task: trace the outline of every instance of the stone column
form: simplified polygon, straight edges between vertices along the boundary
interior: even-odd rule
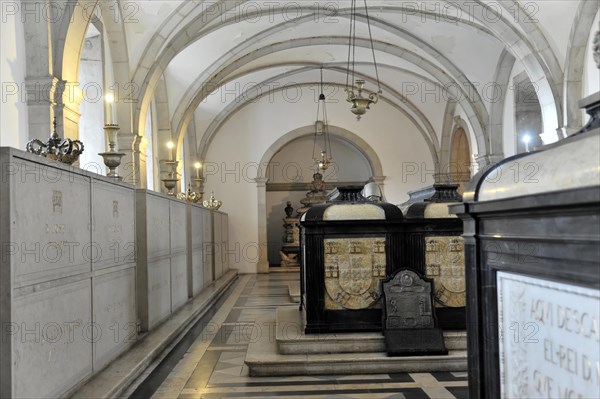
[[[117,140],[119,151],[126,154],[119,169],[119,173],[123,178],[125,182],[135,185],[138,188],[147,188],[147,183],[146,152],[148,144],[148,140],[142,136],[120,132]]]
[[[257,184],[258,206],[258,241],[260,254],[259,255],[259,260],[257,264],[257,273],[269,273],[269,269],[267,245],[268,238],[267,237],[267,224],[266,191],[266,185],[268,181],[268,178],[258,178],[254,179]]]
[[[28,110],[28,123],[29,139],[44,139],[50,136],[53,129],[52,124],[56,117],[58,135],[65,138],[77,139],[79,135],[78,127],[79,119],[79,106],[83,98],[82,93],[78,86],[72,84],[68,85],[63,81],[51,75],[36,77],[27,77],[25,83],[26,99]]]

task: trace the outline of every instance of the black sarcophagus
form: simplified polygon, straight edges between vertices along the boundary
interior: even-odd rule
[[[410,198],[408,202],[399,206],[405,216],[402,242],[401,259],[402,264],[412,266],[420,273],[434,281],[434,301],[436,314],[439,325],[443,330],[466,330],[466,298],[463,231],[463,222],[455,215],[449,213],[448,206],[454,203],[461,202],[462,198],[457,191],[459,186],[455,184],[436,184],[432,186],[409,193]]]
[[[465,220],[465,251],[467,284],[469,387],[469,398],[541,398],[562,397],[597,398],[599,394],[600,334],[600,180],[598,157],[600,150],[600,93],[584,101],[593,118],[584,130],[540,151],[508,158],[480,175],[465,193],[465,203],[450,208]]]
[[[304,311],[306,333],[369,331],[381,331],[381,297],[380,282],[393,272],[400,264],[401,249],[402,213],[398,207],[389,203],[367,201],[360,193],[363,187],[346,187],[335,189],[327,203],[314,206],[302,217],[301,224],[302,261],[301,274],[303,290],[302,304]]]

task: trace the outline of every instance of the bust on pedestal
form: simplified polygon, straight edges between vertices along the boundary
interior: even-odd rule
[[[283,220],[285,229],[282,248],[280,252],[281,260],[281,267],[300,267],[299,258],[300,244],[298,223],[300,218],[292,216],[294,210],[290,201],[288,201],[285,208],[286,216]]]

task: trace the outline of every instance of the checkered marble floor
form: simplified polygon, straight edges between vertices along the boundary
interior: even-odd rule
[[[248,370],[244,363],[248,343],[260,334],[274,334],[271,324],[275,317],[276,308],[282,306],[298,307],[291,302],[288,293],[288,282],[299,280],[297,274],[278,273],[266,275],[240,276],[228,299],[224,302],[211,320],[155,393],[152,398],[180,398],[184,399],[201,398],[209,399],[226,398],[360,398],[378,399],[405,398],[467,399],[467,373],[413,373],[369,375],[291,377],[256,378],[248,376]]]

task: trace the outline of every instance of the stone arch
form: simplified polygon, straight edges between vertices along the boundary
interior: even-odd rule
[[[194,17],[207,11],[198,11],[198,7],[189,6],[185,3],[172,13],[155,34],[150,45],[144,53],[134,74],[134,82],[138,83],[142,91],[142,96],[139,107],[134,109],[134,129],[138,128],[137,123],[144,123],[140,115],[147,106],[148,97],[144,94],[156,81],[156,72],[160,74],[173,57],[185,46],[216,29],[216,24],[209,25],[215,18],[222,17],[221,24],[229,24],[234,20],[230,17],[222,18],[228,10],[227,5],[219,8],[219,12],[199,18]],[[468,4],[452,3],[452,5],[471,17],[467,19],[460,17],[456,19],[456,23],[466,24],[493,36],[502,42],[527,65],[535,82],[539,84],[544,100],[544,109],[549,123],[560,120],[562,112],[559,86],[561,82],[555,83],[557,76],[563,77],[562,70],[556,70],[555,57],[547,45],[547,41],[537,27],[533,28],[542,38],[526,39],[521,33],[519,23],[510,23],[510,19],[502,18],[490,28],[474,22],[473,19],[483,22],[482,17],[477,15]],[[388,12],[407,12],[407,8],[403,6],[385,6],[379,8]],[[481,119],[479,123],[471,123],[474,127],[478,125],[486,126],[487,118]],[[253,18],[257,16],[249,13],[243,18]],[[343,14],[347,9],[339,9],[337,15]],[[175,26],[182,26],[175,34]],[[301,10],[311,10],[310,6]],[[489,9],[489,5],[481,5]],[[554,108],[554,114],[549,111]],[[314,18],[314,14],[307,17]],[[237,16],[235,22],[240,21]],[[184,12],[185,7],[190,8]],[[552,59],[546,60],[548,56]]]
[[[267,219],[266,184],[268,180],[268,168],[264,167],[259,170],[260,175],[256,179],[257,184],[258,206],[258,246],[260,250],[259,260],[257,264],[257,269],[258,273],[269,273],[267,244],[268,240],[267,231]],[[369,161],[373,175],[372,179],[382,186],[385,179],[381,162],[377,154],[367,142],[357,135],[345,129],[335,126],[329,125],[329,131],[331,135],[350,143]],[[285,134],[272,143],[266,150],[261,159],[259,165],[268,165],[273,156],[285,146],[292,141],[301,137],[314,133],[314,125],[297,128]]]
[[[192,114],[205,98],[229,75],[235,72],[238,67],[266,55],[283,50],[311,45],[319,45],[346,44],[348,38],[340,37],[317,37],[296,39],[280,43],[271,44],[240,56],[231,54],[224,56],[198,77],[183,98],[174,114],[174,120],[180,120],[177,127],[177,131],[183,131]],[[375,41],[374,45],[375,49],[403,58],[419,66],[437,78],[444,87],[453,88],[457,90],[456,94],[463,109],[467,110],[471,124],[474,128],[474,133],[478,141],[478,146],[486,153],[488,139],[486,127],[488,118],[487,111],[483,115],[478,112],[479,107],[475,107],[469,100],[469,94],[449,75],[439,67],[409,50],[386,43]],[[356,39],[356,45],[362,47],[369,48],[370,42],[365,39]]]
[[[413,35],[384,21],[372,19],[379,27],[405,39],[423,49],[435,58],[447,71],[443,70],[426,59],[407,49],[376,41],[375,45],[376,49],[396,55],[409,61],[419,66],[438,78],[444,84],[459,88],[465,109],[471,109],[470,116],[472,124],[477,130],[476,135],[482,137],[482,142],[487,142],[483,139],[487,134],[486,128],[488,117],[486,108],[477,90],[461,71],[452,64],[446,57],[431,46]],[[257,34],[229,52],[215,63],[203,74],[197,78],[195,83],[185,95],[195,111],[198,93],[202,96],[208,95],[200,90],[198,82],[202,82],[205,87],[215,88],[224,77],[249,61],[239,58],[240,54],[244,54],[245,50],[263,38],[289,27],[291,23],[295,24],[313,19],[315,15],[311,14],[284,22]],[[144,124],[143,113],[147,107],[149,98],[147,92],[156,80],[152,78],[167,66],[176,54],[192,42],[199,39],[209,32],[197,29],[193,35],[171,40],[172,46],[168,46],[168,52],[161,61],[151,63],[148,67],[148,72],[145,77],[133,76],[145,80],[137,82],[141,90],[141,100],[137,102],[138,106],[134,108],[134,123]],[[327,44],[347,44],[347,37],[336,37],[328,36],[324,37],[303,38],[270,45],[245,54],[255,59],[266,54],[294,47],[301,47],[300,41],[310,45],[322,43]],[[370,48],[370,43],[365,39],[357,39],[356,46]],[[174,114],[175,118],[186,111],[178,108]],[[176,129],[184,130],[187,121]],[[296,46],[291,46],[291,42],[296,42]],[[463,84],[467,86],[468,90],[463,88]],[[365,19],[362,15],[357,19]],[[390,48],[397,51],[389,52]]]
[[[510,78],[516,59],[512,54],[505,50],[501,54],[495,73],[494,81],[497,85],[501,95],[492,103],[490,113],[489,132],[491,153],[489,154],[496,159],[504,158],[503,139],[504,108],[505,104],[506,94],[510,86]]]
[[[102,15],[111,15],[113,18],[101,18],[103,33],[106,37],[112,61],[112,73],[116,80],[124,83],[129,80],[129,62],[123,20],[118,0],[99,1],[95,0],[77,0],[61,5],[53,3],[53,7],[61,7],[60,19],[52,24],[51,32],[42,33],[37,31],[44,28],[44,23],[34,27],[27,27],[26,31],[32,33],[36,31],[39,35],[39,41],[26,41],[26,52],[34,58],[33,54],[38,54],[50,45],[51,54],[46,65],[27,63],[28,77],[33,81],[39,82],[41,78],[46,79],[50,70],[50,80],[46,85],[51,91],[50,102],[48,111],[44,110],[41,116],[38,112],[30,113],[30,118],[40,119],[47,117],[48,123],[54,115],[57,119],[58,127],[66,137],[74,138],[78,136],[79,105],[83,100],[81,90],[77,87],[80,58],[86,32],[92,19],[96,17],[95,10],[99,9]],[[123,126],[130,126],[131,113],[118,110],[119,120]],[[40,42],[49,35],[51,40],[44,44]],[[34,122],[30,121],[30,125],[40,125],[39,121]],[[44,75],[40,75],[41,69],[45,69]]]
[[[200,141],[198,152],[201,158],[204,158],[207,152],[211,142],[215,135],[223,124],[241,108],[246,106],[252,102],[247,99],[240,103],[233,102],[229,106],[225,108],[217,118],[215,118]],[[437,155],[436,146],[429,137],[427,133],[414,117],[405,111],[393,102],[389,100],[384,96],[380,96],[381,100],[387,102],[402,113],[412,122],[422,135],[430,151],[430,153],[435,164],[437,164]],[[319,82],[306,82],[295,86],[315,86],[319,84]],[[281,87],[271,91],[262,94],[258,98],[268,95],[275,91],[280,91],[285,89],[287,87]],[[330,86],[345,86],[337,83],[326,82]]]
[[[384,172],[379,157],[372,147],[362,138],[349,130],[333,125],[328,125],[330,135],[337,138],[352,144],[368,161],[374,177],[382,177]],[[305,136],[314,134],[314,126],[310,125],[299,128],[291,131],[277,139],[267,150],[263,155],[259,164],[264,165],[268,164],[275,154],[279,151],[286,145],[294,140]],[[261,175],[256,177],[264,178],[268,178],[268,171],[261,169]]]
[[[583,125],[582,115],[579,105],[579,101],[582,95],[583,89],[583,80],[585,56],[589,35],[596,15],[600,9],[600,2],[596,1],[585,1],[581,0],[579,4],[570,34],[565,65],[564,90],[565,106],[564,124],[567,135],[577,132]]]
[[[452,136],[450,152],[450,167],[448,173],[448,179],[450,183],[459,183],[459,193],[462,194],[464,192],[466,184],[470,181],[471,173],[471,151],[467,133],[465,129],[464,123],[457,123]]]

